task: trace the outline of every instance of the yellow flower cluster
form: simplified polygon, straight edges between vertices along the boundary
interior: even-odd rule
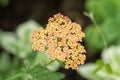
[[[86,52],[84,48],[84,46],[82,46],[80,42],[82,42],[82,38],[86,35],[81,31],[81,27],[80,25],[73,22],[71,22],[71,21],[68,17],[61,15],[63,14],[57,13],[59,14],[54,15],[54,17],[50,18],[48,21],[48,23],[46,29],[41,28],[34,31],[32,35],[32,40],[33,44],[32,48],[35,50],[44,51],[49,54],[52,60],[53,60],[57,59],[62,61],[65,62],[65,67],[66,69],[70,68],[74,69],[78,69],[78,67],[80,64],[84,64],[84,62],[86,58],[85,54],[84,53]]]

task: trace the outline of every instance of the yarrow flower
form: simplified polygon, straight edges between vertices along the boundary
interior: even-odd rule
[[[80,64],[84,64],[84,62],[86,59],[86,57],[84,53],[86,53],[86,49],[85,51],[84,46],[81,45],[82,39],[82,38],[86,36],[85,35],[81,30],[81,26],[78,24],[73,22],[67,17],[62,15],[62,14],[59,13],[55,15],[53,16],[55,17],[49,18],[48,23],[46,29],[41,28],[34,31],[31,38],[33,43],[32,48],[35,50],[41,51],[45,51],[46,53],[50,55],[51,60],[53,60],[57,59],[61,61],[65,62],[65,67],[66,69],[70,68],[74,69],[78,69],[78,67]]]

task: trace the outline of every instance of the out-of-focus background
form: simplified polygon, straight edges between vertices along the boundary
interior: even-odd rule
[[[15,30],[16,26],[30,19],[34,19],[35,20],[42,25],[45,25],[47,22],[48,18],[59,12],[65,15],[70,17],[72,20],[76,21],[82,25],[83,26],[85,26],[85,22],[86,20],[84,16],[83,15],[83,11],[85,11],[84,7],[85,5],[85,0],[74,0],[76,1],[70,0],[34,0],[36,1],[32,0],[0,0],[0,26],[2,30],[12,31]]]
[[[59,77],[52,80],[85,80],[89,79],[94,80],[120,80],[120,72],[118,71],[120,67],[120,58],[119,60],[120,54],[120,36],[119,32],[120,28],[120,0],[0,0],[0,80],[40,80],[38,79],[34,79],[34,75],[33,77],[29,79],[25,77],[25,76],[21,78],[15,79],[8,78],[8,77],[20,72],[21,71],[25,71],[24,69],[30,65],[32,57],[30,56],[34,56],[33,53],[31,46],[32,44],[30,40],[30,36],[33,31],[34,30],[40,27],[45,27],[50,16],[51,17],[57,13],[61,13],[64,15],[68,16],[72,21],[77,23],[81,25],[83,31],[85,32],[86,36],[83,40],[83,45],[85,46],[86,50],[86,55],[87,57],[85,65],[79,66],[81,67],[77,70],[65,69],[57,64],[52,64],[52,66],[48,66],[48,69],[52,71],[60,72],[65,74],[65,78]],[[43,57],[46,55],[42,55],[42,57],[43,58],[39,57],[35,58],[35,65],[44,61]],[[87,12],[89,16],[85,16],[84,12]],[[29,69],[27,73],[33,75],[30,71]],[[95,19],[90,19],[91,15]],[[39,79],[43,80],[41,79],[48,80],[44,78]],[[49,62],[49,60],[45,58],[45,59]],[[53,66],[56,65],[58,66]],[[52,77],[47,77],[50,78]]]

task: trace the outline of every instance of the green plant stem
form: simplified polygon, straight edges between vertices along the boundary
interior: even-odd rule
[[[99,32],[104,44],[105,48],[107,48],[107,42],[103,33],[102,32],[102,31],[95,20],[92,13],[87,13],[85,12],[84,14],[89,17],[94,24],[98,32]]]
[[[47,64],[46,63],[46,67],[52,63],[56,61],[60,63],[59,64],[63,67],[64,66],[64,62],[59,61],[61,60],[56,59],[51,61]]]
[[[14,80],[19,77],[27,75],[27,73],[17,73],[19,74],[15,74],[15,75],[10,77],[4,80]]]
[[[47,64],[45,65],[46,67],[52,63],[56,61],[57,60],[53,60],[51,61]]]

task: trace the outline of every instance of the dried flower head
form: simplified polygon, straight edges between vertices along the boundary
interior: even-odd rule
[[[32,35],[32,40],[33,44],[32,48],[35,50],[42,51],[44,51],[49,54],[52,60],[53,60],[57,59],[62,61],[65,62],[65,68],[79,69],[78,68],[78,67],[80,64],[84,64],[84,62],[86,58],[85,54],[84,53],[86,52],[84,48],[85,47],[81,45],[82,39],[82,38],[86,36],[85,35],[81,30],[81,26],[79,24],[72,22],[71,21],[68,17],[62,15],[62,14],[59,13],[55,15],[53,16],[55,17],[49,18],[48,23],[46,29],[41,28],[34,31]]]

